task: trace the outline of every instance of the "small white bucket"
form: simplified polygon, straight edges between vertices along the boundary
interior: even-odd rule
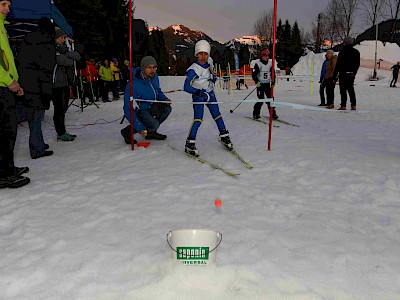
[[[216,260],[216,250],[222,240],[222,234],[213,230],[203,229],[179,229],[170,231],[167,235],[167,242],[172,250],[172,259],[173,259],[186,265],[204,265],[215,264]]]

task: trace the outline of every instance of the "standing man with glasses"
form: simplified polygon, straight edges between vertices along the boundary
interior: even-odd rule
[[[140,131],[146,130],[146,134],[141,133],[148,139],[165,140],[168,136],[158,133],[157,131],[160,126],[167,118],[171,112],[171,101],[161,90],[157,73],[157,61],[151,56],[145,56],[141,61],[141,67],[133,69],[133,87],[134,93],[133,97],[138,104],[138,106],[135,111],[138,118],[145,128]],[[130,86],[128,82],[125,90],[124,99],[124,114],[128,121],[130,120]],[[121,131],[124,138],[130,133],[130,125]],[[137,100],[142,98],[144,101]],[[163,101],[161,102],[152,102],[154,101]],[[135,127],[135,130],[140,129]]]

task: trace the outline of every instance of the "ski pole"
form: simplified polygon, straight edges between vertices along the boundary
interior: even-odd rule
[[[242,100],[245,101],[254,91],[255,90],[258,88],[256,87]],[[242,102],[238,104],[234,109],[230,110],[230,113],[233,113],[235,109],[236,110],[242,103]]]

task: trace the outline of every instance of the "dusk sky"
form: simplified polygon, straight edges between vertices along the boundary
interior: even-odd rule
[[[135,17],[147,20],[149,26],[157,26],[164,28],[176,24],[182,24],[190,28],[202,31],[214,39],[223,42],[245,35],[252,35],[252,31],[253,25],[263,10],[268,10],[273,8],[273,0],[169,0],[165,1],[155,0],[134,0],[134,5],[136,6]],[[325,9],[330,0],[278,0],[278,18],[288,19],[292,25],[296,19],[298,21],[300,28],[304,28],[307,32],[311,27],[311,22],[316,19],[317,14]]]

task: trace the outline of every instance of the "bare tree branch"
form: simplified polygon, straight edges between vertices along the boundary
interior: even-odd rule
[[[265,45],[270,44],[272,39],[272,29],[273,25],[274,13],[273,9],[272,9],[268,11],[264,10],[260,15],[256,22],[253,26],[253,34],[258,35],[264,46]]]
[[[364,23],[368,28],[373,26],[375,25],[377,20],[381,20],[385,19],[384,8],[385,4],[383,0],[364,0],[359,2],[360,6],[361,13],[363,17],[364,21]]]

